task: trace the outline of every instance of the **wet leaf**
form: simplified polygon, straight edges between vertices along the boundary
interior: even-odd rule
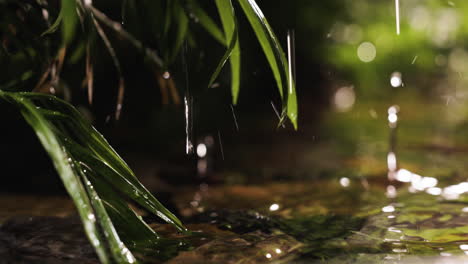
[[[33,93],[12,93],[0,91],[0,97],[18,106],[26,120],[35,131],[45,149],[49,154],[66,188],[73,200],[77,208],[89,239],[95,248],[102,263],[135,263],[136,259],[124,243],[130,243],[133,250],[142,251],[156,247],[161,240],[136,214],[127,204],[126,199],[136,202],[167,222],[172,224],[182,231],[186,231],[179,220],[163,206],[157,200],[138,180],[126,164],[99,133],[69,104],[53,96]]]
[[[173,15],[174,19],[177,23],[176,37],[174,45],[174,49],[172,50],[172,54],[169,63],[173,62],[179,53],[186,38],[187,37],[189,21],[188,18],[185,13],[184,10],[180,4],[179,1],[173,1]]]
[[[198,21],[201,26],[216,40],[223,45],[226,45],[226,42],[224,34],[218,26],[208,14],[200,7],[196,1],[192,0],[189,1],[190,5],[189,12],[192,12],[195,17]]]
[[[75,0],[62,0],[61,3],[61,11],[60,11],[62,19],[62,34],[64,43],[67,44],[71,42],[75,34],[75,32],[76,26],[78,22],[78,18],[76,9],[77,5]]]
[[[43,36],[49,34],[51,34],[57,31],[62,21],[62,15],[63,17],[62,11],[61,11],[53,24],[44,32],[40,35]]]
[[[238,30],[237,23],[231,1],[229,0],[229,4],[225,1],[221,1],[218,5],[218,0],[217,3],[219,12],[221,17],[225,17],[226,22],[223,23],[226,32],[226,28],[232,32],[227,50],[220,61],[211,77],[209,82],[208,87],[211,87],[218,76],[221,70],[224,66],[227,61],[233,53],[234,48],[238,45]],[[238,96],[233,94],[233,98]],[[235,66],[240,67],[240,64]],[[231,22],[227,22],[228,20]]]
[[[240,52],[240,48],[236,18],[233,6],[231,0],[228,1],[224,0],[216,0],[216,4],[220,15],[224,31],[224,35],[226,36],[225,44],[229,50],[231,46],[231,42],[235,42],[234,46],[230,52],[229,57],[230,62],[231,66],[231,91],[233,99],[233,104],[237,103],[240,85],[240,68],[241,64]]]
[[[283,99],[283,112],[286,113],[293,124],[296,129],[297,127],[297,101],[294,80],[290,80],[288,65],[285,55],[277,38],[263,13],[254,0],[238,0],[254,31],[268,61],[271,69],[276,80],[280,95]]]

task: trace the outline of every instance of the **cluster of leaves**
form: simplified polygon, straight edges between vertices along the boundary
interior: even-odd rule
[[[228,48],[211,77],[207,87],[211,87],[228,60],[231,66],[231,91],[234,105],[237,103],[240,86],[241,62],[241,49],[238,35],[239,30],[234,6],[232,0],[216,0],[215,2],[222,26],[222,30],[217,24],[213,18],[202,8],[196,0],[152,1],[123,1],[121,22],[116,22],[94,7],[91,1],[78,1],[62,0],[61,10],[56,21],[45,34],[55,32],[61,24],[62,38],[65,44],[70,43],[76,34],[78,18],[80,17],[85,25],[87,19],[90,35],[97,34],[104,42],[113,60],[115,66],[121,77],[117,107],[117,117],[122,103],[124,91],[124,84],[121,67],[115,51],[102,25],[113,31],[120,37],[126,40],[142,53],[152,67],[156,68],[159,75],[162,75],[169,70],[183,49],[184,43],[193,38],[189,25],[191,16],[218,42]],[[261,10],[254,0],[236,0],[239,6],[246,16],[263,50],[275,78],[280,96],[283,100],[283,122],[287,116],[292,123],[297,128],[297,102],[295,85],[286,56],[276,36]],[[140,24],[146,24],[151,28],[149,37],[138,33]],[[89,47],[94,39],[89,36],[86,45],[89,59]],[[164,86],[164,79],[171,78],[164,76],[159,86]],[[129,29],[125,28],[122,24],[130,24]],[[154,19],[148,19],[155,12]],[[87,69],[88,75],[92,73]]]
[[[37,93],[17,93],[0,91],[0,98],[17,106],[28,123],[35,131],[40,141],[51,158],[68,192],[75,203],[89,239],[95,248],[100,259],[104,263],[108,263],[113,260],[119,263],[135,263],[135,258],[127,247],[138,251],[158,248],[162,240],[128,205],[126,201],[131,201],[141,206],[176,227],[182,232],[187,232],[179,220],[160,203],[139,181],[127,165],[110,146],[107,142],[79,113],[75,108],[66,102],[53,96]]]
[[[194,0],[157,0],[140,1],[122,0],[122,22],[116,22],[94,6],[92,0],[63,0],[59,1],[31,0],[20,3],[9,0],[0,0],[0,5],[6,6],[7,18],[0,23],[3,32],[0,36],[2,41],[0,58],[7,63],[32,60],[35,68],[22,67],[22,76],[0,81],[0,99],[9,102],[18,108],[27,122],[34,130],[49,155],[67,190],[76,205],[87,235],[102,263],[136,263],[135,253],[154,254],[160,249],[167,250],[170,242],[159,237],[127,203],[133,202],[173,225],[181,232],[188,232],[178,219],[162,205],[137,179],[131,170],[106,141],[80,114],[72,105],[52,95],[30,92],[32,88],[17,88],[28,79],[37,79],[35,91],[53,93],[60,81],[60,72],[64,63],[66,50],[74,49],[69,60],[78,60],[84,56],[86,68],[85,84],[88,88],[88,100],[92,102],[94,73],[91,50],[97,39],[101,38],[109,53],[120,78],[116,115],[117,120],[122,108],[125,85],[120,62],[108,34],[111,32],[134,47],[162,78],[159,84],[175,89],[169,78],[163,74],[170,68],[190,37],[189,24],[191,16],[195,16],[200,25],[216,40],[228,48],[210,79],[210,87],[229,59],[231,67],[232,82],[231,87],[233,102],[237,102],[240,84],[241,53],[235,9],[232,0],[215,0],[222,27],[218,26],[214,19]],[[255,0],[236,0],[238,5],[247,17],[265,54],[277,83],[280,95],[283,99],[283,121],[288,117],[297,128],[297,107],[294,81],[282,48]],[[139,15],[131,14],[136,10],[158,14],[149,25],[155,30],[154,42],[138,38],[135,33],[137,29],[126,28],[125,19],[137,19]],[[28,42],[19,40],[24,26],[25,17],[17,14],[30,12],[35,9],[35,19],[49,25],[48,29],[41,32],[27,31],[32,35],[24,37],[39,42],[31,47],[17,44]],[[48,45],[40,45],[45,41],[57,43]],[[46,70],[42,72],[44,61],[47,65]],[[53,55],[51,49],[59,50]],[[55,22],[48,21],[55,16]],[[15,47],[22,51],[16,52]],[[57,38],[58,31],[61,37]]]

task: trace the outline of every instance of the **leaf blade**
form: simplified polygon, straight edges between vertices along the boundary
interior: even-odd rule
[[[222,31],[209,15],[200,7],[196,1],[192,0],[188,1],[190,2],[189,12],[192,12],[198,21],[201,26],[217,41],[221,44],[223,45],[227,45],[225,40],[225,36]]]
[[[65,44],[69,44],[73,39],[75,32],[76,26],[78,22],[78,18],[77,11],[76,12],[77,5],[75,0],[62,0],[61,3],[61,9],[60,13],[62,13],[62,34],[63,40]]]
[[[269,63],[278,87],[280,95],[283,100],[283,111],[285,112],[295,128],[297,129],[297,119],[298,115],[297,108],[296,87],[292,76],[289,76],[288,64],[285,55],[277,38],[263,13],[254,0],[238,0],[239,3],[251,25]]]
[[[231,51],[229,59],[231,67],[231,91],[233,103],[234,105],[237,104],[238,97],[240,86],[240,79],[241,59],[239,39],[237,27],[237,23],[235,14],[233,6],[231,0],[215,0],[224,30],[224,35],[227,37],[225,41],[225,46],[230,47],[230,42],[235,41],[235,45]]]

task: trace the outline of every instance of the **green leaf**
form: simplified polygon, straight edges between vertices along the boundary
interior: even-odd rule
[[[235,44],[233,48],[230,52],[231,76],[231,91],[233,99],[233,104],[237,103],[240,85],[240,67],[241,63],[239,39],[237,29],[237,24],[234,9],[231,0],[215,0],[224,30],[224,34],[227,38],[225,44],[228,48],[233,41]]]
[[[237,21],[234,14],[233,13],[234,11],[231,4],[230,0],[228,0],[232,9],[231,10],[231,16],[234,20],[234,25],[232,34],[227,50],[220,61],[211,77],[209,82],[208,87],[211,87],[221,71],[225,64],[232,54],[234,49],[238,43],[238,32]]]
[[[76,138],[77,143],[87,149],[106,166],[116,174],[111,177],[112,184],[116,185],[122,192],[126,193],[136,202],[151,212],[160,217],[167,222],[173,224],[181,231],[186,231],[180,220],[169,211],[138,181],[135,175],[125,162],[109,144],[103,136],[83,118],[79,112],[72,106],[66,102],[53,96],[36,93],[20,93],[22,96],[36,100],[46,105],[49,110],[60,112],[69,117],[67,124],[68,130],[74,132],[70,135]],[[84,159],[88,162],[92,162],[87,156],[80,153],[80,157]],[[100,163],[93,163],[98,168],[102,170]]]
[[[226,43],[226,42],[224,34],[218,26],[208,14],[200,7],[196,1],[192,0],[190,0],[189,3],[189,11],[187,12],[191,12],[195,17],[198,21],[201,26],[216,40],[223,45],[229,46],[228,45],[230,44]]]
[[[78,22],[77,10],[76,9],[77,5],[76,4],[76,0],[62,0],[61,3],[61,9],[60,13],[62,14],[62,36],[65,44],[69,44],[73,39],[75,32],[76,26]]]
[[[57,171],[61,177],[66,189],[77,206],[78,212],[81,218],[87,235],[91,243],[95,248],[98,255],[102,263],[110,263],[110,257],[106,248],[106,243],[102,233],[99,230],[99,226],[94,220],[95,213],[85,189],[79,177],[69,161],[69,155],[62,147],[60,141],[53,132],[52,126],[36,108],[36,107],[31,101],[16,94],[4,92],[0,91],[0,97],[11,102],[19,107],[24,118],[35,131],[40,141],[51,158]]]
[[[56,32],[62,21],[62,16],[63,14],[61,9],[57,18],[53,24],[44,32],[40,35],[42,36]]]
[[[173,1],[173,10],[174,14],[173,15],[175,21],[177,22],[176,37],[173,50],[172,49],[172,54],[169,60],[169,63],[172,63],[178,55],[187,36],[189,23],[189,20],[183,8],[177,0],[170,0]]]
[[[238,0],[254,31],[266,57],[269,63],[277,84],[280,94],[283,99],[283,112],[285,112],[297,130],[297,102],[295,84],[292,76],[289,76],[289,71],[286,57],[277,38],[267,20],[259,7],[254,0]]]

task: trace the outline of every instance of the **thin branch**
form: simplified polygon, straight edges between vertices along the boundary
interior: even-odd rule
[[[155,50],[149,48],[144,46],[142,42],[136,39],[136,38],[123,28],[121,24],[113,20],[108,17],[103,13],[91,5],[87,5],[87,7],[98,20],[113,30],[117,33],[123,38],[130,42],[133,46],[143,53],[148,58],[160,68],[164,67],[163,66],[163,62]]]
[[[93,97],[94,89],[93,91],[94,76],[93,65],[91,61],[91,54],[89,42],[87,46],[86,57],[86,79],[88,95],[88,100],[90,105],[91,105],[93,101]]]
[[[98,22],[95,18],[94,16],[91,16],[94,23],[97,31],[100,36],[102,39],[110,54],[114,64],[118,72],[119,76],[119,85],[117,103],[115,116],[116,120],[119,120],[121,112],[124,95],[125,86],[121,66],[116,54],[116,53],[110,42],[110,41]]]

